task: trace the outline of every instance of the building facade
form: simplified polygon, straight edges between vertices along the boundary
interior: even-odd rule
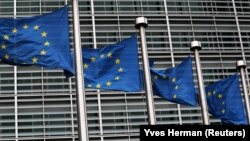
[[[130,0],[79,0],[80,22],[82,47],[101,47],[105,45],[114,43],[128,37],[132,34],[138,32],[135,28],[135,19],[139,16],[143,16],[147,17],[149,26],[146,30],[146,35],[149,57],[155,60],[157,68],[167,68],[172,67],[180,63],[183,59],[193,53],[189,50],[191,41],[196,40],[200,41],[203,48],[200,53],[204,84],[207,85],[234,73],[237,72],[235,62],[241,59],[246,60],[249,67],[250,63],[250,0]],[[74,78],[66,79],[62,70],[45,69],[38,67],[16,67],[4,64],[0,61],[0,140],[5,141],[9,140],[14,141],[77,141],[76,99]],[[147,123],[147,112],[145,95],[144,91],[133,93],[128,93],[113,91],[102,91],[98,92],[87,88],[86,93],[86,99],[89,137],[91,141],[134,141],[139,140],[139,126]],[[67,4],[72,10],[71,0],[0,0],[0,14],[1,18],[12,17],[28,17],[51,12]],[[157,124],[202,124],[201,107],[191,107],[175,104],[155,96],[155,108]],[[69,10],[70,36],[71,46],[73,51],[73,41],[72,12]],[[220,124],[220,121],[210,116],[211,124]],[[194,73],[195,82],[197,87],[196,73]]]

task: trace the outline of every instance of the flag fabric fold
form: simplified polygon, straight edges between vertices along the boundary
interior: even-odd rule
[[[239,78],[237,74],[235,74],[225,79],[221,80],[209,85],[205,88],[207,97],[207,101],[209,113],[213,115],[216,118],[220,118],[223,123],[228,124],[243,125],[247,124],[246,115],[245,116],[245,111],[242,100],[240,89]]]
[[[141,82],[139,68],[138,56],[137,43],[137,39],[135,35],[131,36],[131,37],[114,44],[105,46],[105,47],[97,49],[89,48],[82,48],[83,60],[83,65],[85,81],[85,87],[88,88],[107,90],[119,90],[123,91],[132,92],[141,91]]]
[[[151,73],[151,77],[153,85],[154,92],[161,97],[162,97],[167,100],[175,103],[187,105],[192,106],[196,106],[197,104],[197,99],[194,86],[193,78],[192,65],[192,61],[191,57],[187,57],[182,63],[175,67],[164,70],[157,70],[153,68],[150,69]]]
[[[72,75],[74,74],[72,58],[70,51],[68,21],[68,10],[67,6],[66,6],[51,13],[41,15],[27,18],[8,18],[0,19],[0,58],[3,62],[8,64],[20,66],[25,65],[33,65],[51,69],[62,69]]]

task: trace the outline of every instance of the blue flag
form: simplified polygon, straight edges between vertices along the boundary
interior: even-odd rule
[[[175,67],[164,70],[158,70],[151,68],[151,74],[153,85],[154,91],[160,96],[164,98],[169,101],[176,103],[193,106],[196,106],[197,104],[196,94],[195,91],[193,79],[192,65],[192,61],[191,57],[187,57],[182,63]]]
[[[223,123],[229,124],[233,124],[238,125],[247,124],[247,122],[244,107],[242,101],[240,89],[239,84],[239,79],[237,74],[235,74],[225,79],[221,80],[209,85],[205,88],[207,97],[207,101],[209,113],[213,115],[214,117],[219,118],[221,119]]]
[[[51,13],[33,17],[27,18],[19,18],[15,19],[11,18],[4,19],[0,19],[0,59],[4,62],[9,64],[21,66],[24,65],[34,65],[46,68],[57,69],[64,69],[67,73],[72,74],[74,73],[71,54],[70,53],[69,40],[68,17],[68,7],[64,7]]]
[[[85,87],[90,88],[98,89],[113,90],[119,90],[131,92],[139,91],[141,90],[141,86],[138,57],[137,43],[137,39],[135,35],[134,36],[112,45],[109,45],[99,49],[87,48],[82,48],[83,56],[83,65],[85,77]]]

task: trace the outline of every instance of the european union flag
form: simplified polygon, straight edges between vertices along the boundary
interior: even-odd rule
[[[83,65],[85,77],[85,87],[90,88],[98,89],[115,90],[119,90],[131,92],[140,91],[141,89],[141,85],[138,59],[137,40],[135,35],[127,39],[122,40],[122,41],[112,45],[109,45],[99,49],[87,48],[82,48],[83,56]]]
[[[242,101],[240,89],[239,84],[239,79],[237,74],[235,74],[225,79],[221,80],[209,85],[205,88],[207,96],[207,101],[209,113],[211,113],[214,117],[219,118],[221,119],[223,123],[230,124],[234,124],[238,125],[247,124],[247,122],[244,107]]]
[[[4,62],[9,64],[21,66],[24,65],[33,65],[40,66],[45,68],[58,69],[63,69],[72,75],[74,73],[71,54],[70,53],[69,40],[68,17],[68,11],[66,6],[60,9],[51,13],[33,17],[28,18],[24,18],[10,19],[11,18],[4,19],[0,19],[0,59]]]
[[[175,67],[164,70],[158,70],[151,68],[151,73],[154,91],[160,96],[172,102],[186,105],[195,106],[197,105],[197,101],[196,96],[193,79],[192,65],[192,61],[191,57],[187,57],[182,63]]]

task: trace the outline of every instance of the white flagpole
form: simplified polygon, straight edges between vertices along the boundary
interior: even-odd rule
[[[72,0],[73,2],[73,14],[74,34],[75,54],[75,58],[76,82],[77,102],[77,111],[78,131],[78,140],[81,141],[89,141],[88,134],[87,116],[86,107],[85,91],[84,86],[84,79],[82,61],[81,41],[80,32],[80,28],[78,4],[78,0]]]
[[[148,25],[147,23],[147,19],[144,17],[138,17],[137,19],[136,17],[136,22],[135,27],[140,30],[141,48],[142,52],[143,64],[144,75],[146,83],[146,92],[148,116],[148,120],[150,125],[155,125],[156,123],[155,113],[154,102],[152,87],[151,81],[151,77],[150,73],[148,57],[146,41],[145,33],[145,29]]]
[[[202,114],[203,122],[204,125],[208,125],[210,124],[209,122],[209,118],[206,97],[204,87],[202,74],[201,67],[200,63],[199,50],[201,50],[201,43],[198,41],[192,41],[190,49],[192,51],[194,51],[195,55],[195,59],[197,75],[198,79],[199,89],[200,94],[199,92],[200,97],[201,105]]]
[[[250,124],[250,111],[249,102],[249,98],[247,88],[245,76],[245,71],[246,65],[244,61],[242,60],[240,60],[236,62],[236,66],[237,68],[240,72],[242,85],[243,89],[244,99],[245,105],[247,116],[248,124]]]

